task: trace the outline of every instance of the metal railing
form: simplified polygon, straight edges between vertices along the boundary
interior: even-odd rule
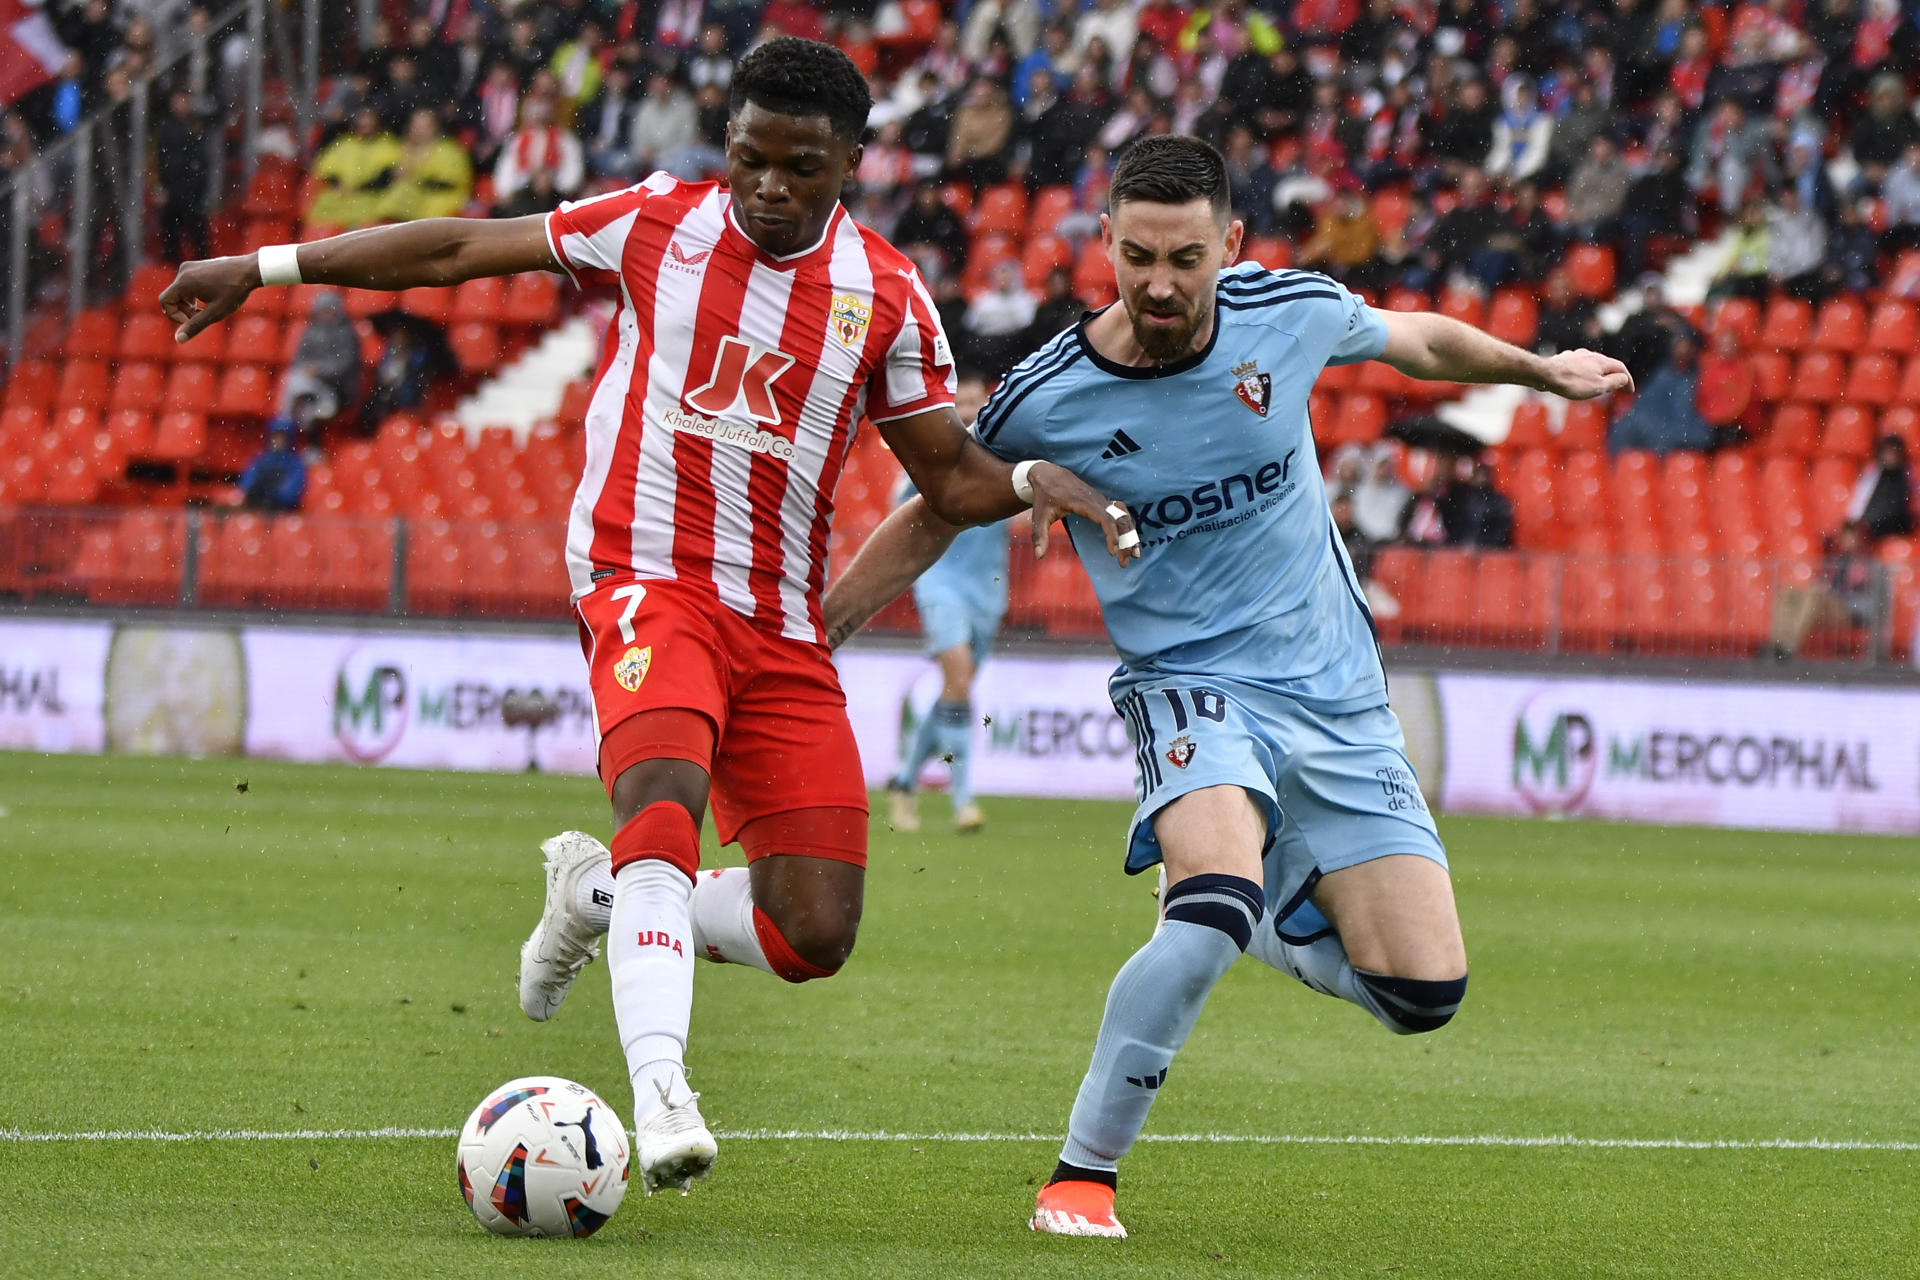
[[[267,515],[224,508],[39,508],[0,508],[0,600],[61,604],[250,609],[296,613],[561,620],[568,616],[563,522]],[[1481,649],[1530,654],[1604,654],[1750,660],[1783,641],[1806,655],[1870,663],[1908,660],[1920,609],[1920,564],[1875,564],[1869,590],[1844,599],[1827,589],[1822,566],[1789,560],[1390,548],[1375,557],[1366,590],[1383,644]],[[1032,638],[1096,642],[1106,635],[1090,583],[1062,541],[1046,560],[1035,561],[1023,534],[1010,556],[1007,633]],[[902,601],[876,619],[875,629],[899,633],[917,626],[910,605]],[[836,539],[834,557],[841,564],[850,548]]]
[[[0,206],[9,210],[9,232],[0,248],[7,286],[0,296],[0,327],[9,369],[21,357],[27,328],[59,289],[68,322],[92,300],[116,292],[146,258],[148,216],[155,164],[156,109],[149,106],[152,93],[193,62],[205,70],[205,92],[216,100],[206,129],[209,216],[252,179],[260,154],[263,88],[268,56],[273,57],[289,90],[303,145],[315,115],[320,59],[320,0],[301,0],[298,14],[266,0],[238,0],[216,14],[203,32],[183,36],[121,100],[104,105],[37,153],[29,164],[0,186]],[[48,213],[65,217],[64,243],[58,256],[38,242],[37,227]],[[112,223],[113,253],[102,257],[108,222]],[[64,272],[64,288],[53,283]]]

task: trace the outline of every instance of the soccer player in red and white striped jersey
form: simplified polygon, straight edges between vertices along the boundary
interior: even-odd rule
[[[1137,554],[1138,535],[1126,513],[1057,465],[1002,462],[969,437],[953,410],[954,363],[927,292],[910,262],[839,206],[840,189],[858,165],[871,96],[852,61],[830,46],[782,37],[743,59],[731,83],[726,184],[684,183],[659,173],[634,187],[520,220],[435,219],[184,265],[160,301],[183,342],[235,310],[257,286],[304,282],[394,290],[544,269],[619,288],[621,306],[607,336],[586,420],[586,460],[570,521],[567,560],[599,728],[599,770],[615,811],[612,852],[576,832],[547,842],[547,910],[522,953],[522,1007],[537,1020],[551,1016],[606,931],[616,1015],[636,1094],[637,1162],[648,1187],[705,1176],[717,1152],[683,1069],[695,955],[754,966],[795,982],[832,975],[851,953],[862,905],[868,811],[862,771],[824,632],[820,602],[835,485],[857,422],[870,417],[934,513],[951,524],[990,523],[1032,506],[1039,548],[1054,516],[1071,511],[1098,523],[1123,564]],[[721,843],[740,842],[749,867],[699,872],[699,823],[710,804]]]

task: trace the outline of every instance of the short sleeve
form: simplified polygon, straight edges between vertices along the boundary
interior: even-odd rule
[[[626,242],[648,199],[671,190],[678,183],[669,175],[658,172],[636,186],[582,200],[565,202],[546,216],[546,231],[551,251],[578,286],[613,282],[619,275]]]
[[[867,415],[876,423],[898,420],[953,404],[958,385],[952,351],[936,310],[917,272],[906,275],[907,292],[901,309],[901,322],[887,349],[880,368],[874,373]]]
[[[1342,286],[1333,284],[1338,296],[1337,304],[1341,310],[1338,334],[1327,359],[1328,365],[1344,365],[1378,358],[1385,348],[1387,333],[1384,321],[1365,301]]]

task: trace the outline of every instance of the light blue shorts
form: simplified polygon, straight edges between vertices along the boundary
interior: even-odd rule
[[[984,610],[952,594],[930,590],[916,590],[914,598],[929,655],[936,655],[959,646],[969,646],[975,668],[982,664],[990,652],[1004,616],[1004,609]]]
[[[1407,756],[1399,721],[1385,705],[1345,714],[1316,712],[1289,698],[1232,679],[1132,673],[1123,668],[1110,681],[1110,693],[1136,747],[1136,794],[1139,802],[1129,830],[1126,871],[1135,875],[1162,861],[1152,818],[1174,799],[1207,787],[1237,784],[1259,800],[1268,817],[1264,893],[1283,936],[1301,942],[1325,929],[1325,922],[1306,900],[1322,875],[1388,855],[1414,853],[1446,866],[1445,852]]]

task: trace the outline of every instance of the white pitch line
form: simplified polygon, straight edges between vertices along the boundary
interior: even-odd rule
[[[1784,1138],[1766,1139],[1589,1138],[1568,1135],[1265,1135],[1200,1133],[1142,1135],[1142,1143],[1344,1146],[1622,1149],[1643,1150],[1779,1150],[1920,1152],[1920,1141],[1876,1141]],[[309,1130],[214,1130],[198,1131],[122,1130],[47,1132],[0,1129],[0,1142],[21,1143],[82,1142],[240,1142],[454,1138],[456,1129],[386,1127],[365,1129]],[[839,1130],[761,1130],[719,1132],[720,1139],[908,1143],[998,1143],[1058,1141],[1057,1133],[928,1133]]]

